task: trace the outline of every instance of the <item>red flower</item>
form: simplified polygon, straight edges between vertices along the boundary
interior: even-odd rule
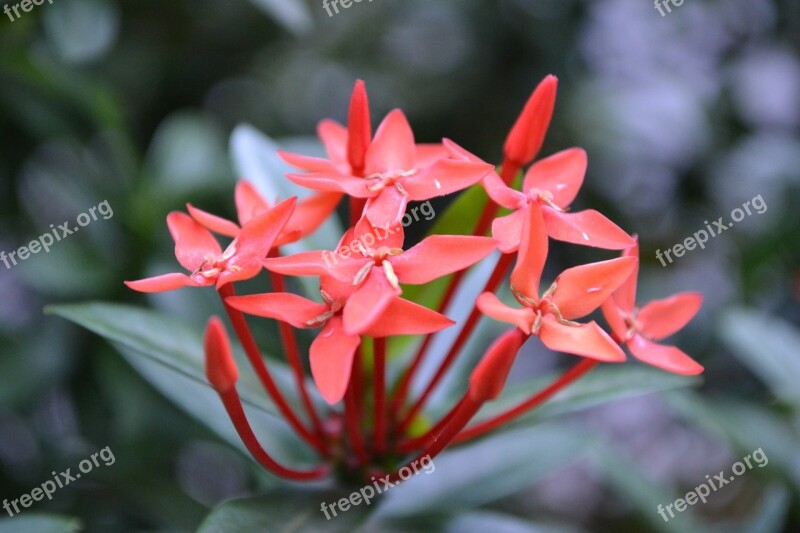
[[[485,163],[459,160],[445,159],[447,152],[441,147],[420,149],[415,143],[413,133],[402,111],[394,109],[382,122],[366,154],[364,178],[343,171],[343,165],[330,160],[281,153],[282,157],[291,164],[309,171],[305,174],[291,174],[287,176],[292,181],[306,187],[321,191],[343,192],[355,198],[368,199],[366,214],[372,224],[379,226],[393,225],[400,220],[409,201],[422,201],[456,192],[480,181],[493,167]],[[335,150],[329,151],[339,159],[344,153],[345,143],[340,139]]]
[[[359,334],[370,328],[401,293],[400,283],[419,285],[469,267],[489,255],[496,247],[495,241],[489,237],[433,235],[408,250],[403,250],[403,232],[400,225],[383,229],[374,227],[365,217],[355,227],[347,232],[340,243],[340,253],[324,251],[305,252],[286,257],[265,259],[263,263],[267,269],[285,275],[322,276],[321,286],[326,292],[347,295],[343,316],[345,330],[350,334]]]
[[[224,252],[217,241],[209,231],[189,216],[179,212],[171,212],[167,218],[168,227],[175,243],[175,253],[179,263],[192,274],[175,273],[134,281],[125,282],[129,288],[142,292],[163,292],[187,286],[215,286],[219,288],[229,283],[249,279],[256,276],[262,269],[261,261],[268,253],[286,225],[295,208],[297,198],[293,197],[285,201],[249,220]]]
[[[519,257],[511,276],[511,290],[524,309],[517,309],[506,306],[492,293],[487,292],[480,295],[476,304],[483,313],[498,320],[514,324],[527,334],[537,335],[546,346],[555,351],[570,353],[603,361],[625,361],[625,355],[616,343],[593,321],[587,324],[575,323],[572,319],[583,317],[598,308],[635,270],[638,259],[631,257],[626,257],[584,265],[568,269],[561,273],[540,298],[539,285],[548,250],[548,239],[538,203],[534,202],[530,205],[529,222],[523,226],[523,239],[519,252]]]
[[[507,208],[515,209],[514,213],[495,219],[492,225],[493,236],[498,240],[500,250],[505,253],[514,252],[519,246],[523,226],[529,217],[529,206],[535,203],[542,207],[541,212],[548,234],[555,240],[610,249],[623,249],[632,245],[633,241],[629,235],[603,215],[593,209],[574,213],[567,213],[568,208],[576,196],[583,182],[587,165],[586,153],[582,149],[574,148],[557,153],[534,164],[527,171],[523,184],[523,193],[510,188],[495,174],[488,174],[483,182],[489,196],[497,203]]]
[[[322,328],[310,347],[309,355],[312,374],[319,390],[325,399],[332,405],[342,399],[349,383],[355,350],[361,344],[361,336],[378,337],[424,334],[439,331],[453,324],[451,320],[436,312],[401,298],[394,298],[371,325],[358,334],[348,333],[344,326],[343,310],[349,298],[339,295],[332,295],[321,289],[324,305],[290,293],[274,293],[231,297],[226,299],[226,303],[241,311],[252,315],[276,319],[286,322],[297,328]]]
[[[638,265],[631,277],[602,305],[603,313],[615,336],[625,343],[635,357],[649,364],[677,374],[694,375],[703,372],[703,367],[677,347],[655,343],[679,331],[696,315],[702,305],[702,294],[693,292],[676,294],[666,299],[652,301],[640,308],[635,306],[638,269]],[[638,244],[625,251],[624,256],[639,258]]]

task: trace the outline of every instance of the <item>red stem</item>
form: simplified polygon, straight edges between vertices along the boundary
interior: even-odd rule
[[[450,421],[465,399],[462,398],[439,422],[422,435],[401,443],[397,448],[398,453],[405,454],[428,445],[431,439],[440,433]]]
[[[405,431],[426,402],[431,393],[441,380],[458,355],[470,337],[481,316],[480,310],[475,305],[452,346],[441,363],[436,373],[422,394],[406,415],[400,425],[401,433]],[[504,254],[499,259],[491,275],[484,288],[484,292],[494,292],[504,277],[514,258],[514,254]]]
[[[360,413],[359,398],[361,391],[361,387],[360,383],[362,379],[361,349],[356,350],[351,373],[351,379],[345,394],[345,421],[350,441],[357,458],[359,465],[363,465],[367,463],[368,457],[360,427]]]
[[[305,427],[288,404],[274,381],[269,371],[257,345],[252,335],[243,313],[230,306],[225,302],[226,298],[237,295],[232,284],[227,284],[217,290],[219,294],[236,333],[244,349],[250,363],[264,387],[281,413],[294,430],[320,453],[324,456],[329,455],[322,441]]]
[[[456,444],[479,437],[495,429],[500,426],[510,422],[543,403],[559,391],[584,375],[598,365],[598,361],[591,359],[583,359],[564,374],[556,381],[517,406],[503,413],[463,431],[456,436],[452,443]]]
[[[235,386],[227,391],[219,393],[225,408],[240,438],[254,458],[266,469],[276,475],[296,481],[307,481],[316,480],[326,476],[329,472],[329,467],[321,466],[308,471],[301,471],[288,468],[276,462],[260,445],[247,419]]]
[[[386,451],[387,445],[387,437],[386,432],[387,428],[386,397],[386,384],[385,380],[386,364],[386,337],[374,338],[374,417],[375,449],[376,455],[380,456]]]

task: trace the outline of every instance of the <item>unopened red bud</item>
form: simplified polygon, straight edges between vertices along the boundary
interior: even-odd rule
[[[204,341],[206,372],[207,379],[217,392],[224,393],[234,387],[238,379],[238,370],[232,355],[229,338],[222,322],[218,317],[212,317],[207,324]]]
[[[504,148],[504,155],[507,160],[520,167],[528,164],[535,158],[543,143],[553,113],[556,97],[558,79],[552,75],[548,75],[536,88],[533,92],[516,122],[508,135]]]
[[[503,334],[491,345],[486,354],[473,371],[470,379],[469,396],[475,402],[482,403],[497,398],[501,393],[517,354],[526,337],[522,331],[516,328]]]
[[[348,116],[348,136],[347,155],[352,171],[359,174],[363,173],[367,150],[371,142],[371,128],[368,98],[364,82],[357,79],[351,98]]]

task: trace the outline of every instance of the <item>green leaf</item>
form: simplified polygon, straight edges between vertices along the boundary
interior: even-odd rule
[[[242,449],[241,443],[235,434],[216,394],[205,380],[201,332],[160,313],[122,305],[98,303],[49,306],[46,312],[64,317],[108,339],[135,369],[157,389],[183,409],[231,443]],[[289,430],[287,425],[252,373],[242,371],[236,388],[247,408],[254,430],[271,453],[277,450],[275,455],[305,459],[310,458],[309,449]],[[283,391],[293,391],[293,386],[289,370],[281,362],[270,360],[268,364],[275,381]],[[245,358],[238,350],[235,354],[241,369],[248,368]],[[296,399],[287,394],[287,399],[298,412],[302,412]]]
[[[410,516],[420,514],[447,514],[476,507],[508,496],[528,487],[544,476],[578,458],[587,443],[586,439],[560,426],[550,424],[532,428],[523,428],[500,435],[496,434],[474,443],[447,451],[428,464],[428,469],[418,466],[419,473],[400,485],[387,490],[382,495],[377,517],[382,518]]]
[[[73,533],[81,530],[81,522],[76,518],[72,518],[63,516],[39,513],[39,514],[32,513],[19,516],[0,519],[0,533]]]
[[[736,309],[725,313],[721,322],[720,335],[736,357],[755,374],[760,377],[775,395],[792,405],[796,410],[800,410],[800,341],[800,331],[778,317],[764,314],[745,309]]]
[[[352,506],[345,512],[338,511],[335,517],[329,512],[330,519],[322,512],[322,503],[330,504],[342,498],[348,497],[350,493],[314,490],[298,490],[289,491],[275,491],[260,497],[237,499],[224,503],[211,512],[198,529],[198,533],[251,533],[257,531],[283,532],[288,533],[347,532],[358,531],[358,527],[374,509],[374,506],[366,506],[363,501],[357,506]]]

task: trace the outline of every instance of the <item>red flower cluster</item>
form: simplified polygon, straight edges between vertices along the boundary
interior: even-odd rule
[[[449,444],[475,438],[535,407],[601,362],[624,362],[623,344],[640,360],[672,372],[695,375],[703,368],[678,348],[655,343],[682,328],[700,310],[700,294],[682,294],[638,308],[634,305],[639,256],[636,240],[596,210],[568,212],[586,174],[587,154],[576,147],[537,161],[526,170],[520,192],[511,187],[522,169],[534,160],[542,144],[554,108],[557,80],[550,75],[536,88],[506,140],[501,172],[446,138],[441,144],[418,144],[402,110],[391,111],[372,135],[367,95],[362,81],[356,84],[351,101],[347,127],[326,119],[317,130],[329,156],[323,159],[281,152],[283,159],[305,172],[287,175],[288,180],[317,191],[301,202],[291,198],[271,206],[244,180],[235,188],[238,224],[188,205],[188,214],[172,212],[167,219],[178,261],[190,274],[170,274],[126,283],[134,291],[157,292],[188,286],[215,286],[254,371],[288,422],[326,460],[313,470],[295,470],[279,464],[261,448],[248,422],[236,389],[238,373],[223,324],[215,316],[207,326],[205,348],[208,380],[218,393],[249,452],[267,469],[289,479],[310,480],[326,476],[337,462],[364,473],[413,453],[433,457]],[[531,336],[537,336],[547,348],[585,358],[554,384],[494,418],[466,428],[481,405],[499,396],[519,348]],[[465,396],[447,414],[422,435],[412,436],[408,429],[469,339],[482,314],[514,326],[491,345],[473,372]],[[458,192],[472,186],[484,187],[490,198],[470,235],[433,235],[406,249],[402,221],[408,204]],[[497,250],[500,256],[482,294],[422,394],[412,403],[409,397],[416,373],[428,353],[431,335],[455,323],[443,314],[467,270]],[[277,387],[250,330],[244,314],[275,319],[307,416],[299,417]],[[352,253],[329,262],[327,250],[280,256],[280,247],[309,235],[332,213],[344,195],[349,198],[350,226],[335,249],[348,246]],[[551,239],[623,252],[621,257],[566,269],[542,293],[540,285]],[[387,338],[399,335],[426,335],[414,358],[390,391],[386,384]],[[308,353],[313,383],[331,406],[344,399],[344,415],[334,409],[321,417],[306,388],[305,373],[293,328],[319,330]],[[446,292],[435,310],[403,298],[403,285],[423,285],[450,275]],[[286,291],[285,276],[312,276],[319,279],[320,302]],[[234,283],[256,277],[265,267],[270,275],[271,293],[237,296]],[[509,286],[520,307],[510,307],[494,294],[514,262]],[[612,332],[609,336],[595,321],[575,322],[601,307]],[[233,239],[224,252],[212,232]],[[371,362],[373,376],[365,377],[365,362]],[[498,217],[500,207],[513,211]]]

